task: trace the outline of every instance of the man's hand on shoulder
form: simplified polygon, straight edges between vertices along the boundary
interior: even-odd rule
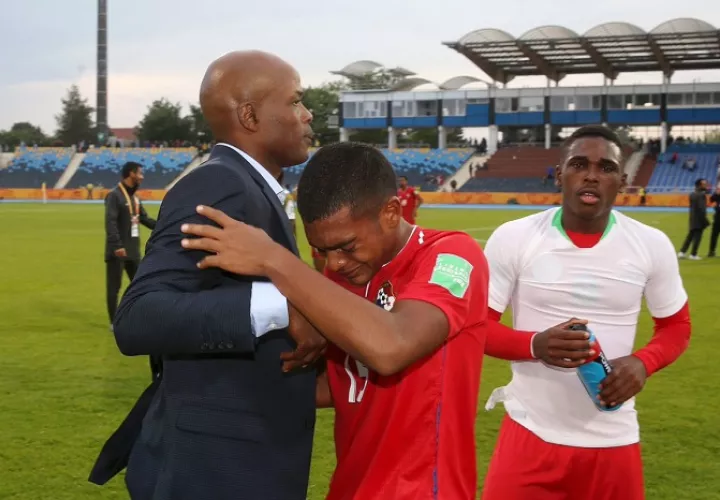
[[[573,319],[557,325],[535,335],[532,342],[532,347],[535,358],[539,359],[549,365],[564,368],[574,368],[583,364],[593,353],[587,332],[569,330],[573,324],[586,324],[587,320]]]
[[[315,362],[324,355],[327,344],[326,340],[304,316],[291,305],[288,305],[289,315],[289,333],[297,345],[296,349],[292,352],[284,353],[280,356],[283,362],[283,371],[287,372],[297,368],[303,368]]]

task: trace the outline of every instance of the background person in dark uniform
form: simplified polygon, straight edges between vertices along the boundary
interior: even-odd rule
[[[715,189],[715,190],[710,199],[711,203],[715,203],[715,211],[712,228],[709,252],[708,257],[715,257],[718,238],[720,235],[720,184],[718,184]]]
[[[690,217],[689,226],[689,231],[684,243],[681,248],[678,257],[683,259],[690,248],[690,254],[688,257],[691,260],[700,260],[701,258],[697,255],[703,232],[710,224],[707,218],[707,199],[706,195],[707,189],[707,181],[704,179],[698,179],[695,183],[695,191],[689,195],[690,209],[689,213]]]
[[[148,216],[139,199],[135,194],[143,179],[142,165],[134,162],[129,162],[122,166],[122,181],[113,189],[109,191],[105,199],[105,223],[106,241],[105,248],[107,309],[111,326],[114,318],[118,303],[118,297],[122,281],[123,268],[131,281],[134,277],[141,259],[139,223],[151,229],[155,227],[156,221]]]

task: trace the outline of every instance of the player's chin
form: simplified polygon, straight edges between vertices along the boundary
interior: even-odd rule
[[[356,286],[365,286],[372,279],[372,275],[368,273],[361,269],[356,271],[345,276],[345,278],[351,285]]]

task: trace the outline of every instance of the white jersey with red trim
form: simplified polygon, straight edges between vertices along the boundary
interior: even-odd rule
[[[615,211],[601,240],[593,248],[578,248],[570,240],[561,225],[562,208],[555,208],[501,225],[488,240],[485,250],[490,270],[489,307],[503,313],[508,306],[512,307],[514,329],[541,331],[575,317],[587,320],[606,356],[611,360],[632,354],[643,296],[652,317],[665,318],[677,313],[688,300],[681,278],[673,245],[664,233]],[[495,391],[488,402],[488,409],[502,401],[509,416],[547,442],[580,447],[612,447],[639,442],[639,427],[633,398],[616,411],[604,412],[597,409],[586,392],[575,370],[550,367],[537,360],[512,363],[512,380],[508,385]]]

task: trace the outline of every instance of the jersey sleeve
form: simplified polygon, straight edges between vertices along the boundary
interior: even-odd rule
[[[511,225],[505,224],[494,231],[486,243],[484,251],[488,262],[490,278],[488,303],[489,307],[502,314],[509,305],[516,285],[517,275],[516,257],[520,235],[515,234]]]
[[[457,234],[439,240],[421,254],[413,267],[414,275],[408,284],[398,296],[396,300],[415,300],[427,302],[440,309],[447,317],[450,328],[448,338],[452,338],[465,327],[472,308],[480,308],[484,312],[487,308],[488,270],[485,256],[477,243],[466,234]]]
[[[673,315],[680,311],[688,300],[688,296],[684,287],[679,270],[678,260],[672,243],[664,233],[657,231],[657,237],[648,240],[651,262],[651,269],[645,289],[645,297],[648,309],[654,318],[665,318]]]

